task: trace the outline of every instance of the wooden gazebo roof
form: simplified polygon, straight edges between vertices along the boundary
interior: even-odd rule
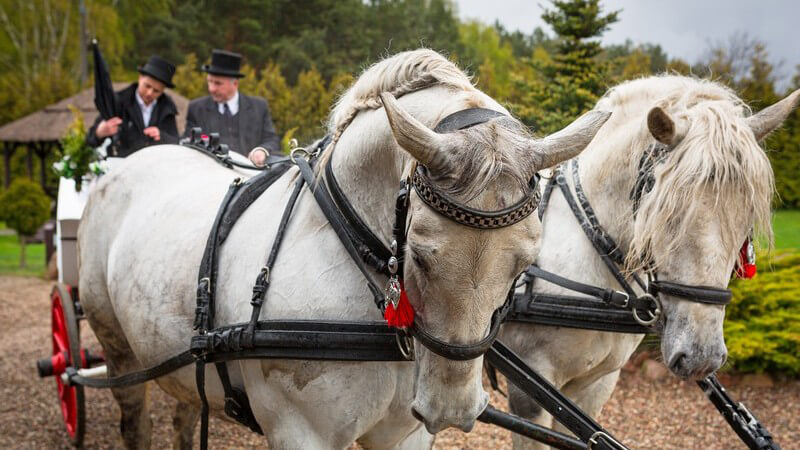
[[[71,97],[62,100],[33,113],[0,127],[0,141],[21,143],[58,141],[63,138],[69,125],[74,119],[73,115],[67,105],[74,105],[82,112],[87,129],[93,124],[99,113],[94,104],[94,88],[89,88]],[[189,100],[170,89],[166,89],[166,93],[172,98],[178,109],[177,124],[179,133],[183,132],[185,126],[186,116]],[[114,90],[118,91],[126,87],[129,83],[114,83]]]

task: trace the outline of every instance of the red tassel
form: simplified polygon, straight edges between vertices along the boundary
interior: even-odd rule
[[[388,302],[385,308],[384,317],[390,327],[401,328],[409,328],[413,323],[415,316],[413,307],[408,299],[408,298],[405,290],[401,282],[401,294],[398,303],[397,309],[393,306],[391,302]]]
[[[736,276],[742,279],[751,279],[755,276],[757,271],[754,252],[750,239],[748,237],[745,241],[740,251],[739,262],[736,267]]]

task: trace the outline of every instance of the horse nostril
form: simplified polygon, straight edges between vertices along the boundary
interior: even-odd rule
[[[423,417],[422,416],[416,409],[412,407],[411,409],[411,413],[414,418],[415,418],[420,422],[424,423]]]
[[[686,357],[685,353],[680,352],[674,355],[669,365],[670,370],[675,373],[682,373],[684,366]]]

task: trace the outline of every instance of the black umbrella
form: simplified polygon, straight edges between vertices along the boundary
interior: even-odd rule
[[[121,117],[121,107],[113,89],[108,67],[101,53],[97,40],[93,38],[92,45],[92,49],[94,61],[94,83],[95,97],[94,101],[101,117],[105,120],[115,117]]]

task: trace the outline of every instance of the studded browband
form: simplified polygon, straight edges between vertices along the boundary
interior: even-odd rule
[[[510,207],[495,211],[485,211],[471,208],[456,201],[440,190],[430,181],[423,166],[418,166],[412,177],[411,183],[418,195],[427,205],[446,217],[460,224],[479,229],[496,229],[512,225],[524,219],[532,213],[538,206],[541,196],[538,187],[539,175],[535,174],[529,183],[529,191],[525,198]]]

